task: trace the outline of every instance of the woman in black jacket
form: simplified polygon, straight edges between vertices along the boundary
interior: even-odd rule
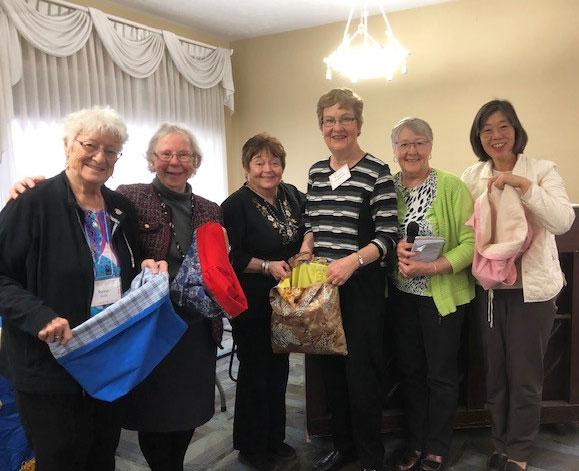
[[[65,136],[66,170],[7,204],[0,214],[0,311],[3,317],[3,348],[6,352],[22,422],[35,451],[38,469],[43,471],[114,470],[114,455],[120,433],[120,426],[112,405],[87,396],[78,383],[56,362],[47,345],[52,342],[67,343],[72,337],[71,330],[119,299],[140,268],[138,246],[136,242],[136,217],[133,206],[126,198],[106,188],[103,184],[111,175],[127,136],[126,128],[118,113],[108,108],[94,108],[69,115],[64,122]]]
[[[295,458],[295,450],[284,441],[286,420],[285,399],[289,367],[288,354],[273,354],[271,346],[271,307],[269,301],[269,291],[278,281],[292,273],[286,259],[298,252],[303,236],[302,216],[304,197],[295,187],[281,181],[285,163],[285,151],[279,140],[266,134],[259,134],[246,141],[242,151],[242,164],[245,170],[247,182],[222,203],[224,221],[231,247],[230,258],[247,298],[249,308],[244,314],[232,321],[233,333],[240,364],[237,385],[233,436],[234,448],[238,450],[240,460],[260,470],[275,469],[277,459],[288,460]]]

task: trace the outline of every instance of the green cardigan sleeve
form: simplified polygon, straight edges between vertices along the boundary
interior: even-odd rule
[[[468,303],[474,296],[474,282],[468,267],[472,262],[474,250],[474,234],[471,228],[465,225],[466,221],[470,218],[473,208],[472,197],[466,185],[453,175],[437,170],[437,195],[432,207],[438,222],[438,229],[439,235],[445,238],[446,242],[442,255],[448,260],[452,267],[452,273],[435,275],[431,277],[431,287],[433,299],[441,316],[443,316],[456,311],[456,307]]]
[[[437,217],[442,235],[447,241],[443,255],[450,263],[455,274],[471,265],[474,251],[474,233],[471,227],[465,224],[471,216],[473,211],[472,197],[466,185],[455,176],[438,171],[440,186],[440,204],[435,206],[434,210],[442,213]]]

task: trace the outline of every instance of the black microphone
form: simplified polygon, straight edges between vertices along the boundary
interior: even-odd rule
[[[408,243],[414,243],[415,237],[418,235],[419,231],[419,226],[417,222],[413,221],[412,221],[408,223],[407,228],[407,235],[406,239]]]

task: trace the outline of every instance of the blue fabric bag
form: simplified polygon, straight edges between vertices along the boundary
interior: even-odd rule
[[[146,269],[133,280],[130,290],[118,301],[87,321],[73,329],[73,337],[64,347],[56,342],[49,345],[54,357],[79,383],[91,396],[101,400],[113,401],[123,396],[145,379],[160,362],[173,348],[187,329],[187,324],[175,313],[169,295],[169,279],[167,273],[152,274]]]
[[[3,374],[4,372],[0,370],[0,470],[5,471],[19,471],[24,463],[28,463],[33,460],[33,453],[21,424],[18,412],[16,407],[13,388],[11,384]],[[1,333],[2,319],[0,316],[0,343],[1,341]],[[3,357],[0,361],[3,365]]]
[[[23,463],[25,463],[33,459],[33,452],[28,442],[24,431],[22,427],[16,407],[12,387],[6,378],[0,375],[0,470],[5,471],[19,471]]]

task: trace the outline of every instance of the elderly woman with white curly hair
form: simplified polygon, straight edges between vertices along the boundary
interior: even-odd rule
[[[127,136],[126,127],[119,115],[109,107],[80,110],[68,116],[64,121],[66,170],[7,204],[0,214],[0,311],[3,317],[3,343],[16,393],[16,400],[23,425],[35,451],[38,469],[45,471],[87,470],[110,471],[115,469],[114,455],[120,434],[120,421],[113,405],[91,398],[51,355],[48,344],[53,342],[66,343],[73,337],[71,329],[84,322],[118,300],[139,270],[139,245],[137,241],[136,214],[132,204],[123,196],[106,188],[104,184],[112,174]]]

